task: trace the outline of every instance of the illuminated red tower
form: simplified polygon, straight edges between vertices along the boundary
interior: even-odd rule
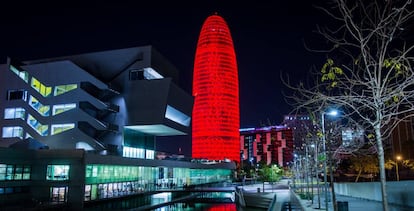
[[[206,158],[212,160],[222,160],[226,158],[238,162],[240,161],[239,110],[239,96],[238,73],[236,58],[231,34],[226,22],[221,16],[215,14],[210,16],[205,20],[200,33],[196,51],[194,67],[193,82],[193,94],[195,98],[192,117],[192,157],[197,158]]]

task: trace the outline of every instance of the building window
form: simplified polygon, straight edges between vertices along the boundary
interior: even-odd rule
[[[23,138],[23,128],[18,126],[14,126],[12,127],[3,127],[2,132],[2,137],[5,138],[10,138],[17,137],[21,139]]]
[[[43,116],[49,116],[50,112],[50,106],[44,105],[34,97],[32,96],[30,96],[29,101],[29,105],[36,110],[40,114]]]
[[[66,111],[76,108],[76,104],[74,103],[70,103],[72,104],[66,104],[54,105],[52,109],[52,115],[57,115]]]
[[[54,91],[54,96],[57,96],[65,93],[75,89],[77,88],[77,84],[70,84],[66,85],[61,85],[55,86]]]
[[[146,159],[154,159],[155,158],[155,154],[154,150],[146,150]]]
[[[27,91],[23,90],[9,90],[8,92],[7,99],[10,100],[22,100],[26,101],[27,97]]]
[[[49,180],[69,180],[69,176],[70,166],[68,165],[48,165],[47,168],[47,172],[46,179]]]
[[[145,80],[161,79],[164,77],[152,68],[142,68],[144,69],[135,70],[131,70],[130,73],[130,80]]]
[[[191,118],[185,114],[180,111],[169,105],[168,104],[166,110],[165,114],[165,118],[169,119],[177,123],[188,127],[190,123]]]
[[[126,146],[123,146],[123,157],[138,158],[145,158],[145,149],[139,148],[130,147]]]
[[[42,96],[46,97],[50,95],[51,93],[52,88],[50,87],[48,87],[43,84],[38,80],[36,78],[32,77],[31,83],[31,87],[41,94]]]
[[[67,198],[68,187],[66,186],[62,187],[51,187],[50,189],[50,193],[51,201],[54,202],[58,202],[62,203],[66,202]]]
[[[74,123],[70,123],[68,124],[55,124],[51,125],[51,135],[55,135],[71,129],[75,127],[75,124]]]
[[[22,79],[27,83],[28,83],[29,74],[25,71],[21,71],[19,70],[15,67],[11,65],[10,66],[10,70],[20,77]]]
[[[31,168],[29,165],[16,165],[0,164],[0,181],[5,180],[30,180]]]
[[[48,135],[48,131],[49,129],[48,125],[44,125],[42,124],[36,119],[31,115],[29,114],[28,116],[27,123],[41,135],[43,136],[47,136]]]
[[[20,108],[6,108],[4,114],[4,119],[24,119],[25,117],[25,111],[24,109],[19,107]]]

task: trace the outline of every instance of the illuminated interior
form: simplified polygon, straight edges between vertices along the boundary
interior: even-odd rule
[[[4,114],[4,119],[24,119],[25,117],[25,109],[23,108],[17,107],[19,108],[6,108]]]
[[[48,87],[43,84],[38,80],[36,78],[32,77],[31,84],[32,88],[33,88],[43,96],[46,97],[50,95],[51,93],[52,88],[50,87]]]
[[[19,70],[15,67],[11,65],[10,66],[10,70],[20,77],[22,79],[27,83],[28,83],[28,80],[29,76],[28,72],[24,71],[21,71]]]
[[[207,18],[202,27],[199,37],[195,58],[193,80],[193,95],[195,99],[192,117],[192,157],[197,158],[206,158],[212,160],[222,160],[226,158],[235,161],[240,161],[239,152],[239,97],[238,72],[235,52],[230,31],[224,19],[217,15],[212,15]]]

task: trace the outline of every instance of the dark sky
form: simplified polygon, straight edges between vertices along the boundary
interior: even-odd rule
[[[312,43],[316,36],[312,31],[325,19],[320,17],[322,12],[312,5],[317,0],[297,1],[250,1],[210,0],[178,3],[178,1],[137,1],[119,4],[98,1],[92,1],[87,4],[74,1],[69,4],[62,2],[57,5],[43,4],[39,6],[33,5],[17,5],[5,8],[0,16],[1,35],[0,40],[0,62],[4,63],[7,56],[22,60],[26,60],[60,56],[152,44],[180,70],[180,85],[191,94],[192,71],[197,40],[204,20],[215,11],[227,21],[234,42],[239,72],[241,127],[259,127],[266,123],[280,124],[283,116],[290,111],[282,94],[283,85],[280,80],[280,73],[288,73],[293,77],[301,78],[309,71],[312,65],[321,66],[325,56],[307,51],[304,47],[303,41]],[[182,146],[184,153],[188,154],[188,137],[174,146]]]

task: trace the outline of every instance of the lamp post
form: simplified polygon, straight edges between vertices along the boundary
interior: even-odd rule
[[[403,158],[399,155],[397,156],[396,157],[396,171],[397,181],[399,181],[399,175],[398,162]]]
[[[325,114],[332,116],[336,116],[338,112],[336,110],[332,110],[328,112],[322,112],[321,115],[321,121],[322,133],[323,151],[324,158],[323,163],[324,180],[325,198],[325,205],[327,211],[328,209],[328,193],[327,174],[327,162],[326,143],[325,124]]]

